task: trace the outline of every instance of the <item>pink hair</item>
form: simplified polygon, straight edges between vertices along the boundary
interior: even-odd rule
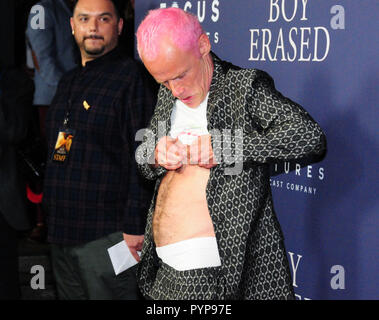
[[[144,58],[151,61],[155,59],[159,52],[159,45],[160,41],[163,36],[168,36],[178,48],[184,51],[191,50],[197,55],[201,55],[198,49],[198,39],[204,32],[196,16],[181,9],[171,7],[173,8],[165,8],[150,10],[139,26],[136,34],[137,38],[137,49],[140,57],[144,56]]]

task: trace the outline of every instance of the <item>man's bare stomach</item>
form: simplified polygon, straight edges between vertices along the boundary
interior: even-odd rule
[[[179,169],[174,171],[168,171],[162,181],[159,188],[153,220],[153,235],[156,246],[159,247],[178,242],[184,240],[199,237],[207,237],[215,235],[207,204],[206,195],[206,188],[209,176],[211,170],[194,165],[185,165]]]

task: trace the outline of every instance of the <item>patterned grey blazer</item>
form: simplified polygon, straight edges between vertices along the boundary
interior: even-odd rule
[[[281,229],[273,208],[272,196],[269,181],[269,163],[273,161],[300,159],[307,156],[323,154],[326,149],[326,139],[319,126],[302,107],[282,95],[275,89],[273,79],[266,73],[256,69],[242,69],[221,60],[212,53],[215,68],[210,89],[207,110],[208,129],[212,134],[212,146],[217,160],[220,164],[211,169],[206,191],[209,210],[213,223],[222,264],[210,273],[203,269],[178,272],[172,270],[177,278],[176,285],[166,289],[163,277],[159,271],[163,265],[156,255],[152,232],[152,220],[158,188],[166,170],[161,167],[154,169],[146,162],[153,153],[157,140],[170,131],[170,117],[175,99],[169,90],[162,85],[159,91],[157,105],[144,141],[137,150],[136,156],[142,174],[148,179],[156,180],[155,192],[148,215],[143,248],[138,270],[138,279],[141,290],[144,295],[160,299],[293,299],[294,295],[290,271]]]

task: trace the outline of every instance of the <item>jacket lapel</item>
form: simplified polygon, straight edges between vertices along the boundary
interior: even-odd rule
[[[207,108],[207,112],[208,130],[212,129],[211,120],[212,115],[217,104],[220,100],[223,89],[224,83],[224,78],[227,70],[224,67],[221,60],[212,52],[211,53],[214,65],[214,69],[210,89]]]

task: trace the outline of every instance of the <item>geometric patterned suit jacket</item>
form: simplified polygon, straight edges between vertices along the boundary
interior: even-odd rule
[[[208,130],[212,135],[212,147],[219,165],[210,169],[210,175],[206,190],[209,212],[213,223],[222,264],[214,274],[217,285],[217,292],[212,296],[200,293],[196,296],[186,295],[187,287],[177,287],[181,299],[294,299],[294,292],[282,232],[274,211],[271,190],[269,182],[269,165],[270,161],[300,159],[306,156],[323,154],[326,148],[326,139],[319,126],[302,107],[282,95],[275,89],[273,81],[267,73],[256,69],[242,69],[220,59],[212,53],[214,71],[209,94],[207,109]],[[147,296],[154,296],[153,292],[159,266],[152,234],[152,220],[158,188],[166,170],[161,167],[154,169],[145,162],[153,152],[158,139],[170,131],[170,118],[175,99],[167,88],[161,86],[158,95],[158,102],[147,133],[136,154],[136,158],[142,173],[147,179],[156,180],[155,192],[148,215],[144,243],[138,270],[138,281],[143,294]],[[187,277],[203,277],[203,272],[194,270],[183,275]],[[159,299],[176,297],[162,293]],[[162,286],[160,290],[168,290]]]

